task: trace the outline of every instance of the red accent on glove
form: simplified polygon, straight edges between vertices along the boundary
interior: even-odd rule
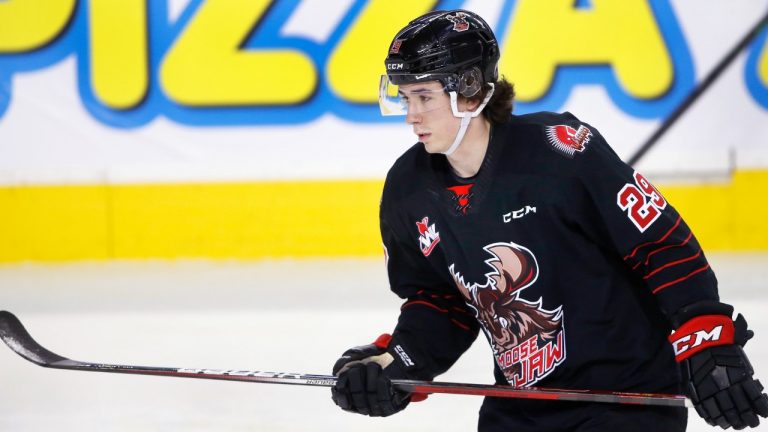
[[[384,334],[380,335],[373,343],[373,345],[381,349],[386,350],[388,347],[391,341],[392,337],[390,334]]]
[[[672,345],[675,352],[676,361],[680,362],[705,349],[715,346],[733,344],[735,331],[733,322],[730,317],[723,315],[703,315],[691,319],[679,327],[668,339]]]
[[[387,349],[392,339],[391,335],[386,333],[379,336],[373,343],[373,345],[381,349]],[[427,393],[412,393],[411,398],[411,402],[420,402],[425,400],[429,397]]]

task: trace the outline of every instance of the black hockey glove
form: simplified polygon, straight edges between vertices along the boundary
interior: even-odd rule
[[[687,394],[691,398],[697,412],[710,425],[726,428],[742,429],[748,426],[755,427],[759,425],[759,416],[768,417],[768,396],[762,392],[764,388],[758,380],[753,379],[753,369],[742,347],[753,336],[753,332],[747,329],[747,323],[743,316],[739,314],[735,321],[731,319],[733,307],[720,303],[707,301],[696,303],[683,309],[673,318],[673,322],[678,328],[669,338],[675,351],[676,359],[680,363]]]
[[[335,403],[344,410],[375,417],[382,417],[394,414],[404,409],[411,400],[412,394],[395,389],[391,383],[391,379],[405,379],[406,375],[401,365],[402,359],[395,359],[393,355],[386,351],[392,337],[386,334],[379,337],[373,344],[354,347],[344,352],[342,356],[335,364],[332,373],[338,377],[336,385],[332,389],[332,398]]]

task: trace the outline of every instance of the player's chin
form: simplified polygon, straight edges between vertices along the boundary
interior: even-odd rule
[[[440,153],[446,150],[445,146],[435,142],[431,140],[422,140],[424,141],[419,141],[423,144],[426,151],[427,152],[431,154],[436,153]]]

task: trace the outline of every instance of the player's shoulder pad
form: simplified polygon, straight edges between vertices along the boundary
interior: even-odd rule
[[[589,150],[591,146],[598,145],[596,141],[602,141],[597,131],[591,126],[582,122],[575,116],[569,112],[560,113],[550,112],[538,112],[517,117],[517,121],[527,126],[526,128],[538,136],[536,141],[544,145],[555,153],[567,159],[574,159]]]
[[[400,156],[396,160],[388,172],[387,177],[395,177],[399,174],[413,170],[427,155],[426,151],[422,143],[416,143],[407,150]]]
[[[386,177],[382,199],[382,201],[399,200],[406,193],[413,190],[413,184],[418,181],[418,177],[427,171],[428,160],[428,154],[421,143],[416,143],[400,156],[389,170]]]

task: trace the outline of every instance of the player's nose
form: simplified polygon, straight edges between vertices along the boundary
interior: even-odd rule
[[[411,110],[408,110],[406,116],[406,123],[410,125],[418,123],[422,122],[421,121],[421,116],[415,113]]]

